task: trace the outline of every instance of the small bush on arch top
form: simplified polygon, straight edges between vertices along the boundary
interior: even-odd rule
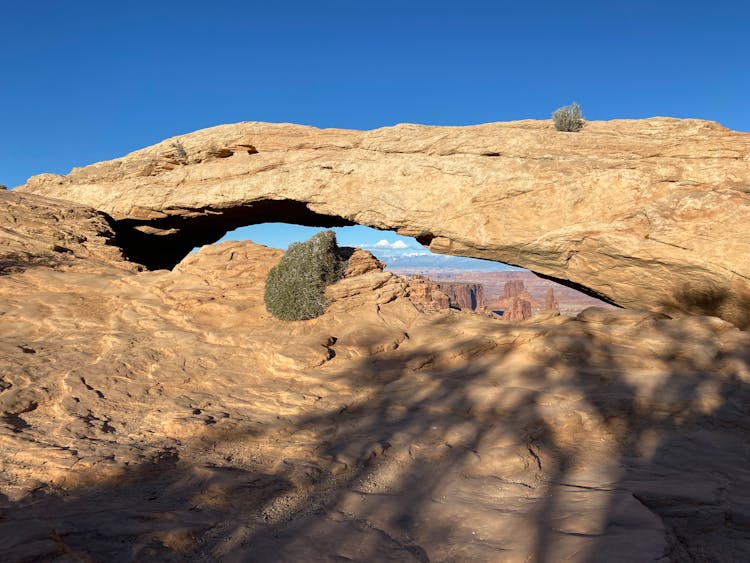
[[[579,106],[575,101],[571,105],[559,108],[552,115],[555,127],[558,131],[573,132],[577,132],[583,127],[584,123],[583,115]]]

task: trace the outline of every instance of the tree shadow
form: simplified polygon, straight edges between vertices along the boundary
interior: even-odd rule
[[[577,319],[507,325],[473,320],[459,313],[440,316],[394,351],[345,362],[329,361],[322,369],[331,381],[366,390],[358,402],[281,419],[263,429],[206,430],[205,441],[273,442],[291,434],[307,437],[312,454],[308,457],[281,457],[271,466],[253,465],[252,460],[227,459],[224,463],[200,464],[200,452],[177,448],[94,484],[56,491],[45,489],[19,499],[0,501],[0,551],[5,561],[302,561],[722,561],[750,560],[750,452],[746,404],[750,404],[750,335],[703,317],[674,322],[651,314],[599,309],[585,311]]]
[[[689,312],[695,314],[720,317],[747,331],[750,326],[750,290],[746,289],[747,279],[742,280],[744,284],[737,283],[735,287],[730,287],[726,282],[713,285],[697,283],[686,285],[674,293],[673,299],[664,301],[661,305],[667,311],[672,310]]]

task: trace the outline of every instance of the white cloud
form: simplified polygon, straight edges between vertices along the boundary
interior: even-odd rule
[[[409,248],[409,245],[400,240],[398,240],[391,242],[385,239],[382,239],[373,245],[362,245],[363,248],[376,248],[400,250],[404,249]]]

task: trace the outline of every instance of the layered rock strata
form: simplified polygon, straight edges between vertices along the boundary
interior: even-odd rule
[[[523,280],[512,280],[505,283],[503,290],[502,299],[511,299],[515,297],[519,297],[526,292]]]
[[[501,315],[503,320],[514,322],[522,321],[531,318],[534,313],[543,310],[542,306],[532,297],[526,289],[523,280],[511,280],[505,283],[503,290],[502,297],[496,300],[492,305],[492,310]]]
[[[409,278],[408,286],[409,288],[409,297],[412,302],[423,311],[433,311],[446,310],[451,308],[451,301],[449,296],[439,288],[439,286],[423,276],[416,275]]]
[[[511,322],[523,321],[532,317],[532,305],[528,300],[518,297],[514,297],[509,300],[507,305],[502,315],[502,319]]]
[[[479,312],[485,312],[484,292],[481,284],[439,282],[431,281],[428,277],[416,274],[409,277],[409,298],[422,309],[426,311],[442,310],[450,308],[460,310]]]
[[[482,285],[478,284],[465,283],[465,284],[437,282],[436,284],[440,290],[448,295],[451,307],[462,310],[475,311],[481,311],[485,310],[484,292]]]
[[[441,283],[474,283],[482,285],[486,308],[491,311],[499,309],[498,302],[502,297],[506,282],[516,280],[523,281],[525,290],[530,294],[532,300],[541,304],[545,303],[548,289],[553,289],[560,313],[570,316],[575,316],[586,308],[593,306],[600,307],[612,307],[612,306],[570,288],[539,277],[530,272],[518,271],[505,271],[489,272],[466,270],[454,270],[420,269],[420,274]],[[413,276],[414,272],[409,269],[389,267],[389,271],[404,275]]]
[[[61,270],[86,270],[115,267],[134,271],[142,268],[135,264],[126,262],[109,218],[105,214],[84,206],[15,191],[0,190],[0,275],[23,271],[29,268],[41,266],[54,267]]]

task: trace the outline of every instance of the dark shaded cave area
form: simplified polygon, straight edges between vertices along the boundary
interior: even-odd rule
[[[320,214],[310,210],[305,203],[287,200],[263,200],[247,206],[222,209],[205,208],[198,210],[165,209],[163,217],[145,220],[127,219],[112,222],[117,236],[115,242],[123,251],[128,260],[138,263],[150,270],[174,268],[193,248],[214,243],[220,239],[228,232],[243,226],[280,221],[306,226],[328,228],[333,227],[352,226],[356,224],[341,217]]]
[[[618,304],[608,296],[585,286],[570,280],[565,279],[543,274],[538,272],[534,272],[535,275],[543,279],[548,280],[567,287],[618,308],[624,308]]]

